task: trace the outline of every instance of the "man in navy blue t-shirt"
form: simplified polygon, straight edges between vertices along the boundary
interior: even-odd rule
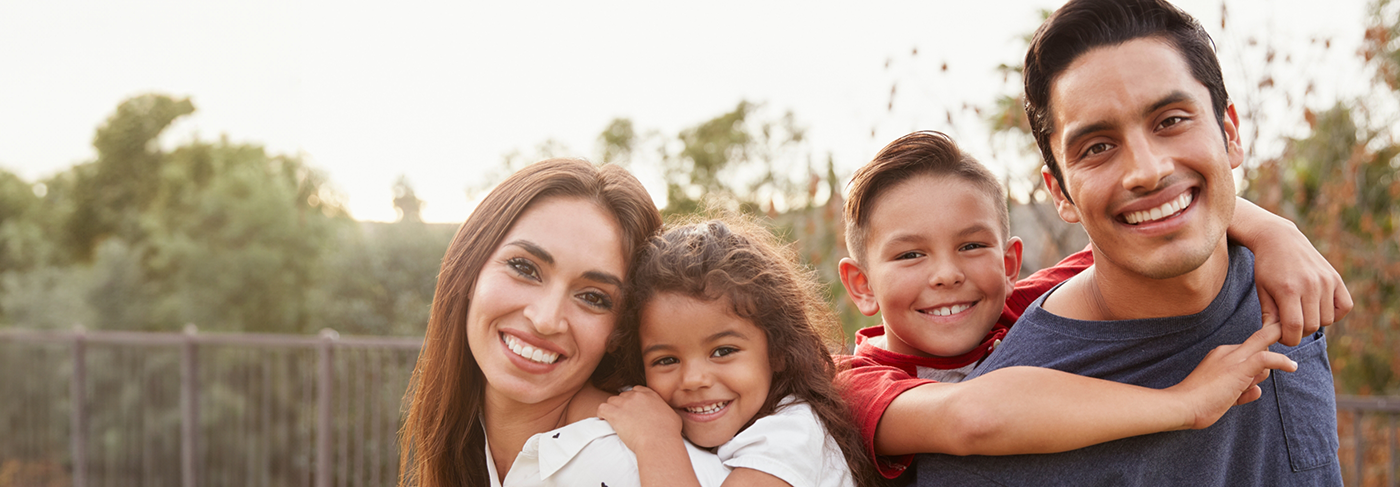
[[[1028,118],[1046,164],[1043,175],[1062,219],[1082,225],[1092,241],[1095,265],[1035,302],[974,376],[998,368],[1028,364],[1157,388],[1177,384],[1215,346],[1240,343],[1260,327],[1261,313],[1253,282],[1253,255],[1227,243],[1225,232],[1236,204],[1232,170],[1243,162],[1237,114],[1227,95],[1209,37],[1195,19],[1161,0],[1070,0],[1037,31],[1028,52],[1024,72]],[[1232,409],[1211,428],[1134,437],[1059,454],[998,457],[921,455],[917,464],[919,485],[1340,485],[1333,386],[1321,332],[1304,337],[1297,347],[1271,346],[1299,364],[1297,373],[1276,373],[1260,384],[1261,399]]]

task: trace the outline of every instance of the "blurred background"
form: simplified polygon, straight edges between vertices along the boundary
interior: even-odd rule
[[[640,178],[668,217],[712,203],[763,216],[825,281],[847,332],[879,322],[855,312],[836,278],[836,262],[845,255],[840,206],[849,175],[888,142],[915,129],[943,130],[1005,180],[1014,232],[1027,242],[1022,277],[1086,245],[1082,230],[1062,223],[1046,205],[1038,155],[1021,111],[1019,68],[1028,36],[1060,2],[882,2],[855,7],[837,2],[714,2],[680,6],[624,1],[353,5],[323,1],[0,2],[0,361],[0,485],[392,485],[399,406],[428,315],[438,266],[452,234],[485,192],[511,171],[544,157],[569,156],[625,166]],[[1340,402],[1343,467],[1350,485],[1398,485],[1396,434],[1400,373],[1400,2],[1390,0],[1300,1],[1178,1],[1212,33],[1243,128],[1248,157],[1237,174],[1241,195],[1294,221],[1344,276],[1357,307],[1327,331]]]

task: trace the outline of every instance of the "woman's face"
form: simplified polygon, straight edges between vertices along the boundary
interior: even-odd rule
[[[467,317],[468,344],[487,382],[486,395],[511,402],[534,404],[562,396],[571,396],[583,387],[603,356],[609,336],[616,324],[627,263],[623,250],[621,231],[614,219],[594,202],[577,198],[558,197],[537,201],[521,215],[482,268],[473,289]]]

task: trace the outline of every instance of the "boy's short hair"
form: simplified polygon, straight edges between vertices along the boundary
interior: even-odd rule
[[[844,206],[847,250],[857,262],[865,263],[870,218],[879,197],[889,189],[916,176],[925,175],[957,177],[971,184],[988,196],[996,207],[1003,240],[1010,235],[1009,218],[1003,189],[996,177],[983,165],[961,150],[950,137],[938,131],[919,131],[904,136],[887,145],[868,163],[856,171],[848,185],[849,194]]]
[[[1054,130],[1050,102],[1052,82],[1081,55],[1097,47],[1118,45],[1138,38],[1159,38],[1180,53],[1195,79],[1207,88],[1217,121],[1222,125],[1229,99],[1211,38],[1196,19],[1164,0],[1071,0],[1052,14],[1033,36],[1025,60],[1024,68],[1025,108],[1030,126],[1044,160],[1052,175],[1063,188],[1063,174],[1050,147],[1050,137]]]

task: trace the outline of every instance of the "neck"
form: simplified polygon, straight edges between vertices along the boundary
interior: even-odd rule
[[[526,404],[504,397],[488,388],[485,395],[483,428],[486,435],[499,480],[503,482],[510,468],[526,442],[533,435],[554,429],[567,423],[566,419],[573,394],[551,398],[534,404]]]
[[[1221,290],[1229,270],[1229,252],[1227,243],[1223,239],[1202,265],[1182,275],[1163,279],[1153,279],[1115,265],[1094,247],[1095,265],[1073,278],[1060,290],[1045,301],[1045,310],[1068,318],[1091,321],[1110,321],[1183,316],[1198,313],[1210,305]]]

